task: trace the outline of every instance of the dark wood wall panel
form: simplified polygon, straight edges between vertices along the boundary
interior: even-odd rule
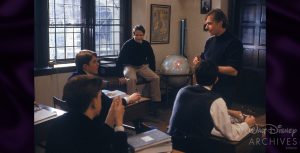
[[[261,46],[265,46],[266,44],[266,28],[264,27],[260,27],[259,36],[260,34],[259,41],[259,45]]]
[[[243,65],[244,67],[248,67],[257,66],[257,59],[258,55],[257,51],[253,50],[255,49],[249,48],[244,48],[243,57]]]
[[[242,23],[255,23],[256,19],[256,10],[255,12],[256,8],[256,5],[254,4],[249,4],[245,5],[245,7],[242,19]]]
[[[264,23],[265,25],[266,21],[266,9],[265,5],[262,5],[261,8],[261,16],[260,20],[261,18],[261,23]]]
[[[242,30],[242,43],[245,44],[250,45],[254,45],[255,31],[255,27],[253,26],[247,26],[249,27],[244,27]]]
[[[266,61],[266,50],[264,49],[259,49],[258,52],[258,67],[261,68],[265,69]]]

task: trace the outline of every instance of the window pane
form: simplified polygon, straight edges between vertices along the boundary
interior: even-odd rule
[[[55,22],[54,15],[55,17],[54,5],[50,3],[49,6],[49,24],[52,25],[50,24],[55,24]]]
[[[54,60],[55,58],[55,48],[49,48],[49,50],[50,60]]]
[[[57,59],[73,59],[76,54],[81,50],[81,39],[83,30],[86,26],[81,20],[82,15],[81,12],[82,7],[81,4],[81,0],[48,0],[49,4],[49,49],[50,59],[56,60]],[[95,0],[95,12],[96,10],[95,19],[95,25],[87,25],[88,26],[95,26],[95,50],[97,54],[102,56],[109,55],[116,55],[119,53],[120,43],[120,0]],[[90,6],[86,5],[85,9],[90,8],[93,4]],[[85,18],[93,18],[89,16]],[[87,3],[83,2],[86,4],[91,4]]]
[[[62,33],[66,30],[63,28],[56,28],[56,32],[61,33]]]
[[[76,5],[80,5],[80,0],[74,0],[74,4]]]
[[[74,29],[72,28],[67,28],[65,29],[67,33],[73,33],[74,31]]]
[[[73,42],[73,33],[66,33],[66,46],[73,46],[74,45]]]
[[[74,14],[73,18],[74,16],[74,23],[79,24],[81,23],[81,13],[80,9],[81,11],[80,6],[73,6],[74,12],[73,11]]]
[[[55,5],[55,10],[56,24],[64,24],[64,5]]]
[[[65,5],[65,24],[74,24],[75,22],[75,20],[73,16],[73,9],[72,5]]]
[[[64,47],[65,46],[64,37],[64,33],[57,33],[56,36],[56,46],[59,47]]]
[[[73,2],[73,0],[65,0],[65,4],[72,4]]]
[[[107,6],[113,6],[114,4],[113,0],[107,0]]]
[[[120,17],[120,9],[118,8],[113,8],[113,19],[119,19]]]
[[[64,49],[66,48],[57,48],[57,59],[65,59],[65,50]]]
[[[55,0],[53,1],[57,4],[64,4],[64,0]]]
[[[54,0],[49,0],[49,4],[54,4]]]
[[[73,28],[74,32],[80,32],[80,28],[74,28],[74,30]]]
[[[74,58],[74,50],[73,49],[75,48],[71,47],[66,47],[66,58]]]
[[[76,56],[77,52],[78,54],[81,49],[81,47],[75,47],[75,54]]]
[[[55,47],[55,34],[53,33],[49,33],[49,47]]]
[[[99,34],[95,34],[95,44],[96,46],[99,45],[100,41],[100,35]]]
[[[81,25],[81,0],[48,0],[49,4],[49,47],[50,53],[49,51],[50,59],[63,59],[74,58],[74,47],[80,51],[81,45],[81,27],[84,25]]]
[[[74,33],[74,42],[75,42],[74,46],[81,46],[81,34],[79,33]]]
[[[96,4],[100,6],[105,6],[106,4],[106,0],[96,0]]]
[[[96,3],[96,23],[95,32],[96,30],[95,39],[96,50],[101,56],[110,55],[116,55],[120,52],[118,48],[115,47],[120,45],[120,0],[97,0]]]
[[[114,39],[114,42],[112,43],[116,44],[120,44],[120,32],[114,32],[114,37],[113,35]]]
[[[55,28],[49,28],[49,33],[54,33],[55,32]]]

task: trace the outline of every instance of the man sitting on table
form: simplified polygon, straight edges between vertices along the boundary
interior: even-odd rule
[[[232,141],[239,141],[250,132],[250,127],[254,126],[255,122],[255,118],[251,116],[246,117],[241,123],[232,123],[229,115],[236,117],[241,119],[241,112],[239,111],[228,110],[224,99],[219,95],[211,91],[212,87],[218,80],[217,76],[218,74],[218,69],[216,65],[210,61],[203,61],[201,64],[196,66],[195,71],[197,84],[193,86],[188,86],[180,89],[176,97],[170,121],[170,128],[168,132],[172,137],[173,148],[185,152],[210,152],[211,148],[207,144],[209,141],[209,136],[213,135],[223,137]]]
[[[102,100],[101,98],[102,94],[101,89],[102,81],[99,77],[84,75],[71,78],[64,87],[63,94],[63,99],[67,102],[70,111],[55,119],[53,124],[48,134],[46,149],[46,153],[127,153],[127,136],[124,131],[123,122],[124,108],[120,97],[114,97],[104,124],[100,124],[93,119],[100,114],[102,106]]]
[[[95,52],[88,50],[82,50],[76,55],[75,62],[77,71],[72,74],[69,79],[79,75],[85,75],[98,76],[98,72],[99,64],[97,61],[97,55]],[[100,122],[104,122],[105,118],[107,114],[112,100],[104,94],[102,92],[102,108],[101,115],[98,117],[96,118],[100,120]],[[140,100],[141,96],[139,93],[134,93],[129,96],[122,99],[124,102],[125,103],[129,104],[137,101]]]

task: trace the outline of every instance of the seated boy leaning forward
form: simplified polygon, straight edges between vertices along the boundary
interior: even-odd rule
[[[188,86],[181,89],[178,93],[175,100],[172,113],[170,120],[170,128],[168,132],[172,137],[173,148],[185,152],[210,152],[211,146],[207,145],[209,141],[209,136],[213,135],[223,137],[232,141],[239,141],[249,133],[251,127],[255,125],[255,118],[252,116],[248,116],[240,123],[232,123],[229,115],[239,118],[241,118],[241,111],[228,110],[224,99],[217,94],[211,91],[212,87],[218,80],[217,76],[218,72],[217,66],[212,61],[203,61],[200,65],[196,65],[195,73],[197,84],[193,86]]]
[[[64,87],[63,94],[63,98],[67,103],[70,111],[55,119],[48,134],[46,149],[46,153],[123,153],[127,152],[127,136],[124,131],[123,122],[123,116],[125,110],[120,97],[116,97],[112,102],[107,116],[104,123],[101,124],[94,119],[100,114],[102,107],[102,100],[101,98],[102,94],[101,90],[102,80],[98,77],[86,75],[82,75],[71,78]]]
[[[97,55],[95,52],[88,50],[82,50],[76,55],[75,62],[77,71],[72,74],[69,78],[69,80],[76,76],[80,75],[97,76],[98,76],[99,63],[98,63],[97,59]],[[102,107],[101,116],[100,114],[97,118],[96,116],[96,120],[99,120],[100,122],[104,122],[105,119],[110,107],[112,99],[111,99],[104,94],[102,92]],[[125,103],[129,104],[137,101],[140,100],[141,96],[139,93],[133,93],[129,97],[125,97],[121,100]]]

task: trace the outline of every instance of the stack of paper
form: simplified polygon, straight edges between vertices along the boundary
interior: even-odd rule
[[[34,123],[44,120],[53,116],[56,116],[56,112],[52,112],[44,109],[40,109],[40,110],[34,112]]]
[[[171,136],[163,132],[156,129],[155,129],[139,134],[135,135],[128,138],[128,143],[132,148],[133,151],[137,153],[159,152],[171,152],[172,150]]]

